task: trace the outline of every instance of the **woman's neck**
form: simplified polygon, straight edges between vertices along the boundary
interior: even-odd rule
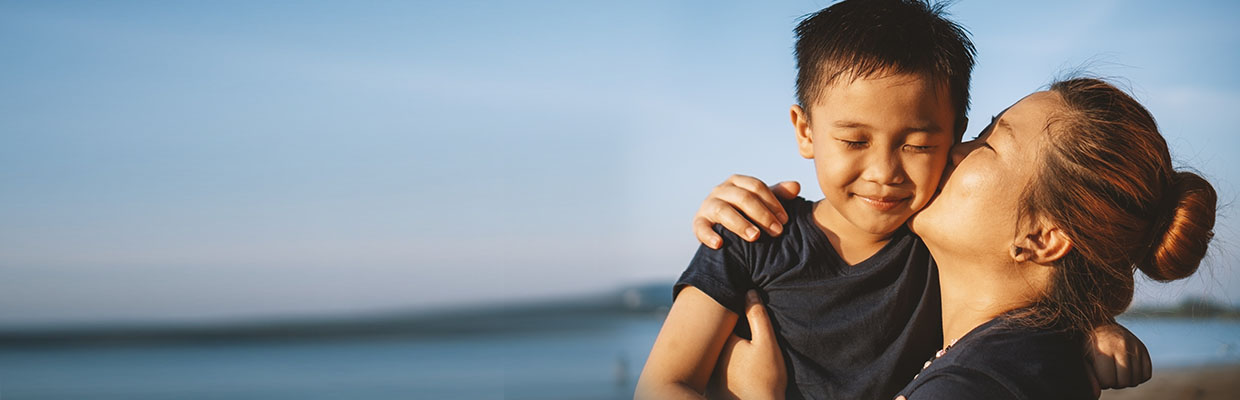
[[[945,347],[978,326],[1006,312],[1028,305],[1041,292],[1038,288],[1043,283],[1022,274],[1030,267],[994,260],[981,260],[962,257],[940,257],[936,253],[935,258],[939,268],[943,338]]]

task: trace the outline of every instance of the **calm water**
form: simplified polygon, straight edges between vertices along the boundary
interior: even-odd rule
[[[619,318],[606,326],[534,334],[430,339],[391,339],[162,345],[118,347],[0,348],[0,399],[318,399],[631,399],[633,386],[661,322],[661,316]],[[1147,343],[1157,368],[1227,362],[1240,364],[1240,321],[1131,320],[1122,322]]]

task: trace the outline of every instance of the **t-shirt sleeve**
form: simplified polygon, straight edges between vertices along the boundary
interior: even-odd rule
[[[924,377],[920,383],[906,394],[907,400],[946,400],[950,399],[971,400],[986,400],[1017,399],[1017,395],[1004,385],[993,377],[978,370],[953,366],[936,371],[930,376]]]
[[[673,287],[673,299],[686,286],[693,286],[712,298],[721,305],[739,315],[744,315],[746,292],[755,286],[751,267],[746,260],[753,243],[747,242],[718,225],[713,228],[724,239],[721,247],[718,251],[701,244],[689,265]]]

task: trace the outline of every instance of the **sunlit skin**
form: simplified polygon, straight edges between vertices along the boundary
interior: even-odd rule
[[[845,262],[855,264],[866,259],[878,251],[896,230],[931,199],[939,183],[954,137],[955,115],[946,86],[918,75],[904,74],[887,74],[853,80],[843,79],[827,87],[808,112],[795,104],[790,111],[801,156],[814,160],[817,178],[825,199],[816,204],[813,215]]]
[[[949,341],[1006,311],[1023,306],[1040,297],[1049,287],[1053,270],[1050,264],[1068,251],[1072,245],[1059,229],[1037,218],[1020,218],[1018,211],[1024,192],[1035,177],[1040,154],[1050,135],[1046,128],[1051,114],[1063,106],[1057,94],[1049,92],[1038,92],[1025,97],[996,118],[977,139],[958,145],[952,152],[953,161],[938,197],[912,219],[909,226],[924,240],[939,266],[942,301],[944,338]]]

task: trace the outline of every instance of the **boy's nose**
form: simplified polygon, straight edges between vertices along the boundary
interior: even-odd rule
[[[864,178],[870,181],[881,184],[898,184],[903,182],[903,175],[900,157],[890,154],[877,154],[868,161]]]

